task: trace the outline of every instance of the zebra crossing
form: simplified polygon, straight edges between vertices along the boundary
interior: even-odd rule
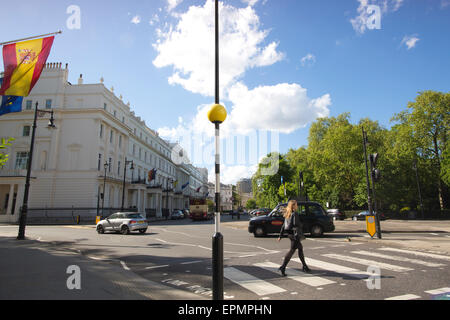
[[[372,251],[362,250],[350,250],[345,254],[326,253],[314,258],[306,257],[306,262],[310,268],[320,271],[313,274],[304,273],[297,268],[301,266],[301,261],[297,258],[292,259],[290,265],[286,270],[287,278],[302,285],[321,290],[324,287],[328,288],[334,285],[341,285],[344,280],[350,278],[368,281],[373,274],[367,267],[375,267],[396,274],[407,274],[413,271],[418,267],[437,268],[442,269],[448,265],[449,256],[432,253],[386,247],[382,247]],[[268,261],[251,264],[252,268],[244,271],[240,270],[236,267],[228,267],[224,269],[224,277],[240,287],[244,288],[261,297],[285,293],[290,290],[283,288],[283,282],[279,281],[280,277],[261,279],[253,274],[258,274],[263,270],[280,275],[278,268],[281,264]],[[428,295],[442,295],[450,297],[450,288],[445,287],[423,291]],[[408,293],[407,294],[386,298],[386,300],[409,300],[419,299],[423,297],[416,294]],[[250,275],[249,270],[254,271]],[[443,285],[450,285],[450,282]]]

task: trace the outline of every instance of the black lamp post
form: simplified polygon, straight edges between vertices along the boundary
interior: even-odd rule
[[[217,0],[215,2],[215,104],[213,105],[208,113],[208,118],[215,126],[215,147],[216,151],[215,160],[215,172],[216,176],[215,187],[215,233],[212,239],[212,278],[213,300],[224,300],[223,279],[224,274],[223,263],[223,237],[220,231],[220,124],[224,122],[227,116],[226,109],[220,104],[219,93],[219,4]]]
[[[124,209],[124,203],[125,191],[126,173],[127,165],[130,164],[131,164],[130,170],[131,169],[133,173],[134,167],[134,162],[132,160],[130,161],[127,160],[127,158],[125,158],[124,171],[123,186],[122,197],[121,210],[123,213]]]
[[[104,165],[105,172],[104,175],[104,181],[102,197],[102,217],[104,217],[104,206],[105,194],[106,182],[107,170],[109,166],[108,162],[105,162]]]
[[[51,114],[50,120],[47,128],[53,129],[57,129],[54,123],[54,113],[52,109],[51,111],[45,110],[38,110],[38,101],[36,103],[34,118],[32,129],[31,143],[30,145],[29,156],[27,166],[27,173],[25,186],[23,203],[22,207],[20,211],[19,224],[19,230],[17,240],[25,240],[25,233],[28,205],[29,189],[31,176],[32,162],[34,147],[35,133],[37,125],[37,117],[46,113]]]

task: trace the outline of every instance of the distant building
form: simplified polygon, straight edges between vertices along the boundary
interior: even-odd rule
[[[240,207],[245,207],[247,203],[248,200],[253,199],[252,186],[252,180],[250,179],[244,179],[246,178],[239,180],[237,183],[237,193],[239,194],[240,200]]]

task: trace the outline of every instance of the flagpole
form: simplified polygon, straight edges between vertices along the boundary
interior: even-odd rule
[[[0,43],[0,46],[3,46],[7,44],[19,42],[33,39],[38,38],[44,37],[52,35],[60,34],[62,33],[61,29],[60,31],[46,34],[30,37],[14,40]]]

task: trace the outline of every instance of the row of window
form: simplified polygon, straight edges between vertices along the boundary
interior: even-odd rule
[[[33,101],[31,100],[26,100],[25,103],[25,109],[27,110],[31,110],[33,107]],[[47,109],[51,109],[52,107],[52,99],[47,99],[45,103],[45,108]]]

